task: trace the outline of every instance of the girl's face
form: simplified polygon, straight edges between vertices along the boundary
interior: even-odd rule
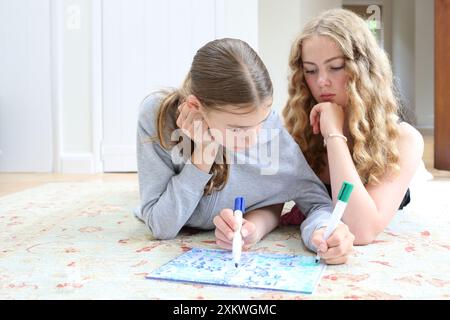
[[[303,41],[302,46],[302,55],[304,75],[306,82],[313,96],[318,103],[327,102],[333,102],[345,108],[348,102],[346,87],[349,77],[345,70],[345,59],[343,53],[337,45],[331,38],[324,36],[314,36]]]
[[[270,116],[272,101],[272,97],[264,101],[261,106],[255,107],[247,107],[241,108],[233,106],[228,106],[233,112],[219,111],[215,110],[205,112],[203,108],[202,112],[203,116],[210,130],[211,136],[220,144],[226,148],[235,151],[239,151],[250,147],[257,142],[257,137],[263,123]],[[224,109],[227,110],[226,106]]]

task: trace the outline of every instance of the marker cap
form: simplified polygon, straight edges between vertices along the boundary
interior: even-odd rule
[[[244,213],[245,209],[245,201],[243,197],[236,197],[235,200],[234,211],[238,210]]]
[[[354,187],[353,184],[350,183],[346,181],[345,180],[338,195],[338,200],[346,203],[350,200],[349,199]]]

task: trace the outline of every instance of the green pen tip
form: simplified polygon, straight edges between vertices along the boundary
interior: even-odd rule
[[[348,203],[349,199],[354,187],[353,184],[350,183],[346,181],[345,180],[338,195],[338,200],[341,201]]]

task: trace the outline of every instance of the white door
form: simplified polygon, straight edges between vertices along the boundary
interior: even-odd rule
[[[156,89],[179,86],[187,73],[196,50],[207,42],[214,39],[216,35],[216,0],[107,0],[102,3],[102,67],[103,133],[102,148],[103,172],[119,172],[136,171],[136,127],[139,104],[147,94]]]
[[[52,172],[53,166],[52,116],[51,93],[50,38],[50,0],[0,0],[0,172]]]

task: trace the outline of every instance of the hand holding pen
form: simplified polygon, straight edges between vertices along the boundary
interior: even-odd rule
[[[312,236],[312,243],[317,249],[316,263],[317,263],[322,259],[328,264],[342,264],[346,262],[349,254],[353,249],[353,242],[355,238],[353,234],[349,230],[348,226],[341,222],[342,217],[350,197],[353,187],[349,182],[344,182],[338,196],[338,200],[326,227],[316,230]]]
[[[238,227],[238,222],[235,217],[233,209],[223,209],[214,219],[213,222],[216,227],[215,231],[216,241],[217,245],[222,248],[228,250],[232,250],[232,244],[235,232]],[[242,234],[242,249],[246,250],[256,243],[259,238],[256,231],[256,225],[252,222],[244,218],[242,220],[241,236]]]

